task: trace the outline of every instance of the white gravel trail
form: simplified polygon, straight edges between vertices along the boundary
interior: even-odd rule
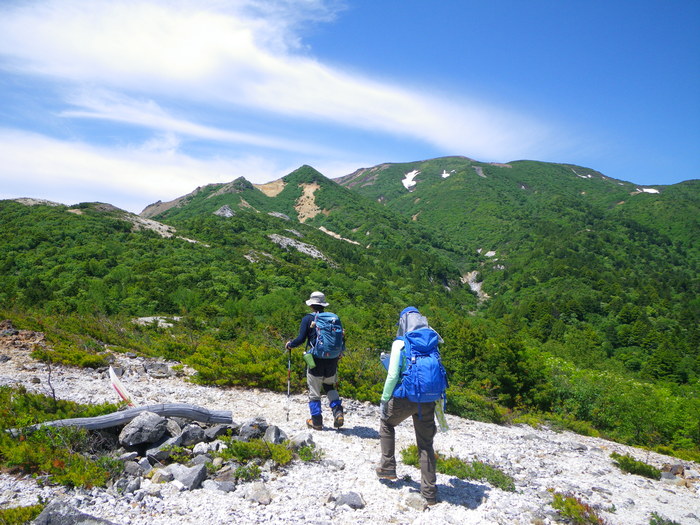
[[[6,473],[0,474],[0,507],[26,505],[62,496],[85,513],[120,524],[143,525],[199,524],[203,523],[348,524],[404,523],[425,524],[557,524],[557,516],[551,505],[551,490],[572,493],[593,507],[612,525],[648,525],[652,511],[684,525],[700,524],[700,479],[655,481],[621,472],[610,459],[610,452],[628,453],[659,468],[665,463],[683,463],[687,471],[700,471],[699,465],[596,438],[523,426],[504,427],[447,416],[451,431],[435,436],[435,450],[470,461],[479,460],[497,467],[515,479],[516,492],[506,492],[481,481],[463,480],[438,473],[439,504],[426,510],[415,508],[420,477],[418,469],[398,463],[399,482],[378,481],[373,470],[379,458],[378,408],[370,404],[345,399],[346,425],[342,430],[312,431],[312,436],[325,461],[314,463],[296,462],[282,472],[264,472],[262,482],[272,497],[267,506],[245,498],[253,483],[242,483],[231,493],[203,489],[180,491],[175,483],[149,487],[148,479],[141,486],[155,493],[136,502],[131,495],[121,496],[107,490],[69,490],[54,486],[39,487],[32,478],[16,478]],[[237,424],[260,415],[292,436],[308,430],[305,425],[308,412],[306,396],[281,394],[252,389],[203,387],[176,377],[161,379],[133,372],[141,358],[117,357],[127,371],[122,379],[138,404],[188,403],[218,410],[231,410]],[[51,383],[58,397],[84,403],[114,402],[118,401],[105,372],[53,366]],[[11,358],[0,364],[0,385],[21,384],[32,390],[47,392],[47,367],[28,358],[27,353],[0,347],[0,354]],[[397,428],[397,451],[414,443],[413,429],[409,420]],[[346,505],[336,505],[334,499],[353,491],[361,496],[366,506],[356,511]],[[324,406],[326,418],[331,419],[328,407]]]

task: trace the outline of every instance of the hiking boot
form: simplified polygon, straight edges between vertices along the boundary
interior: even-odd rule
[[[339,407],[334,408],[333,412],[334,418],[334,426],[335,428],[339,428],[343,426],[344,422],[344,414],[343,410],[341,406],[337,406]]]
[[[430,507],[435,505],[439,502],[437,498],[423,498],[425,499],[425,503],[427,507]]]
[[[397,478],[396,472],[395,470],[391,470],[380,468],[382,467],[377,467],[375,470],[377,475],[379,479],[396,480]]]
[[[306,422],[308,427],[313,429],[316,430],[323,430],[323,427],[322,418],[321,418],[317,416],[312,416],[312,418],[307,419]]]

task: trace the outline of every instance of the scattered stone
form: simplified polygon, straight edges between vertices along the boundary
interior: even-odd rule
[[[124,473],[134,476],[139,476],[143,474],[143,470],[141,466],[137,462],[133,461],[128,461],[124,463]]]
[[[167,378],[173,375],[169,367],[166,363],[158,362],[151,362],[144,365],[147,373],[155,378]]]
[[[192,449],[192,454],[195,456],[206,454],[213,450],[216,450],[216,444],[212,444],[204,442],[198,442]]]
[[[151,481],[154,483],[166,483],[172,481],[174,477],[173,473],[169,470],[165,468],[161,469],[154,469],[154,473],[151,477]]]
[[[249,486],[247,491],[245,494],[245,498],[249,500],[254,501],[262,505],[269,505],[272,500],[270,493],[264,483],[260,482],[254,482]]]
[[[285,432],[275,425],[270,425],[266,430],[263,439],[270,443],[276,444],[280,444],[287,440],[287,436]]]
[[[340,471],[345,469],[345,463],[341,460],[326,460],[321,461],[321,465],[332,471]]]
[[[364,508],[367,505],[361,495],[355,492],[347,492],[349,493],[342,494],[335,499],[335,503],[336,507],[346,505],[352,509],[356,510]]]
[[[48,504],[39,515],[32,523],[35,525],[88,525],[115,525],[113,522],[99,518],[94,517],[81,511],[64,501],[56,501]]]
[[[181,441],[181,445],[185,447],[189,447],[205,440],[206,438],[204,430],[198,425],[194,424],[189,424],[184,427],[180,435]]]
[[[182,428],[177,422],[174,418],[168,418],[166,428],[168,433],[173,437],[179,436],[182,432]]]
[[[209,463],[212,463],[212,458],[209,456],[205,454],[201,454],[196,456],[189,462],[190,466],[197,465],[205,465]]]
[[[173,447],[178,447],[181,443],[180,435],[175,437],[170,438],[151,448],[146,451],[146,456],[156,461],[165,461],[173,455]]]
[[[196,465],[192,467],[186,467],[180,464],[174,463],[165,468],[173,474],[176,481],[180,481],[186,490],[192,490],[198,488],[206,477],[207,470],[205,465]]]
[[[249,441],[253,439],[258,439],[263,437],[268,427],[268,425],[265,419],[261,417],[256,417],[244,423],[239,430],[239,435],[242,441]]]
[[[167,420],[157,414],[148,411],[144,411],[126,425],[119,435],[119,441],[122,446],[130,447],[143,444],[154,443],[161,439],[166,432]]]
[[[214,426],[204,430],[207,441],[213,441],[219,437],[229,434],[232,435],[237,435],[240,426],[234,424],[229,425],[218,424]]]
[[[143,457],[138,460],[137,463],[141,468],[143,470],[144,474],[147,474],[152,468],[152,467],[147,457]]]
[[[134,452],[126,452],[118,457],[117,459],[124,462],[129,461],[133,461],[137,459],[138,457],[138,453]]]
[[[293,450],[297,450],[303,447],[312,446],[314,442],[312,434],[308,432],[303,432],[296,435],[290,439],[290,446]]]

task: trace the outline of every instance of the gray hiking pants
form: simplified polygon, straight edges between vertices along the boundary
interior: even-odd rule
[[[384,470],[396,470],[395,448],[395,427],[410,416],[412,416],[419,457],[421,476],[421,493],[423,497],[429,500],[435,499],[437,495],[436,480],[436,464],[433,446],[433,440],[437,430],[434,417],[435,402],[417,404],[404,398],[392,398],[388,403],[388,418],[380,418],[380,427],[379,431],[381,448],[381,458],[380,467]]]
[[[336,389],[338,358],[330,359],[326,359],[316,358],[316,367],[307,370],[307,383],[309,391],[309,401],[320,401],[322,394],[327,395],[330,404],[339,400],[339,395]]]

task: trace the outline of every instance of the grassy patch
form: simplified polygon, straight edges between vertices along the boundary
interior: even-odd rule
[[[240,441],[230,438],[221,438],[228,448],[216,453],[226,460],[233,459],[246,463],[257,458],[264,460],[269,459],[279,465],[285,465],[292,461],[293,457],[293,452],[283,445],[273,444],[260,439],[252,440],[248,442]]]
[[[641,461],[636,460],[628,455],[623,455],[613,452],[610,457],[614,460],[615,465],[625,472],[638,475],[657,480],[661,478],[661,471],[654,467]]]
[[[315,447],[315,444],[305,446],[301,447],[297,452],[299,459],[305,462],[312,462],[319,461],[323,458],[324,454],[322,450]]]
[[[515,491],[515,486],[512,478],[498,469],[482,462],[476,461],[469,463],[453,456],[449,457],[443,456],[436,452],[436,470],[441,473],[457,477],[461,479],[472,479],[485,481],[496,487],[506,491]],[[401,451],[402,459],[404,463],[415,467],[419,467],[418,448],[413,445]]]
[[[48,427],[21,433],[16,437],[5,431],[11,429],[22,429],[34,424],[52,420],[99,415],[116,411],[118,407],[110,404],[86,406],[27,392],[23,389],[0,387],[0,465],[9,469],[36,476],[45,475],[53,482],[63,485],[85,487],[102,486],[119,471],[120,463],[107,457],[93,456],[101,444],[87,430],[70,427],[52,428]]]
[[[36,505],[0,509],[0,525],[19,525],[31,522],[33,520],[42,512],[46,504],[44,503],[34,504]]]
[[[568,520],[575,525],[607,525],[607,522],[601,517],[597,513],[592,507],[578,498],[570,494],[555,493],[552,505],[552,507],[559,512],[562,517]]]
[[[680,523],[669,519],[662,516],[655,512],[654,511],[651,515],[649,522],[649,525],[681,525]]]

